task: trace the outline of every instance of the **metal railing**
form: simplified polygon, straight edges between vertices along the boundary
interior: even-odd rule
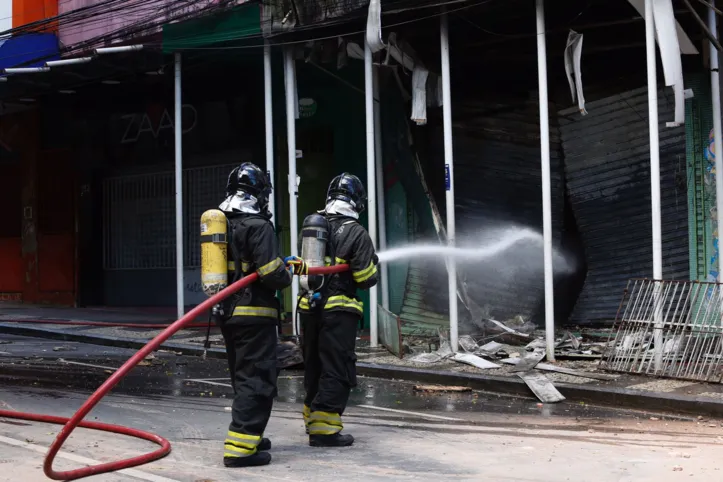
[[[634,279],[629,281],[623,297],[615,324],[601,363],[602,368],[612,371],[720,383],[723,378],[723,310],[723,284],[692,281],[659,281],[644,279]]]
[[[175,209],[173,172],[158,172],[160,173],[129,175],[104,179],[103,185],[103,269],[111,270],[175,268]],[[222,200],[228,175],[233,165],[221,165],[183,170],[183,204],[184,266],[191,268],[200,266],[200,248],[199,219],[204,211],[218,205]]]

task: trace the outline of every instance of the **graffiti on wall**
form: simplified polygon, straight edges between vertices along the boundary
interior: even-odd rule
[[[712,230],[712,240],[713,248],[707,280],[713,282],[717,281],[719,273],[718,268],[719,253],[718,220],[716,205],[716,177],[715,160],[716,151],[714,133],[712,129],[709,134],[708,143],[705,152],[705,158],[707,162],[706,169],[707,175],[705,179],[706,188],[710,201],[710,218]]]
[[[174,120],[170,115],[169,110],[159,105],[154,105],[149,107],[147,112],[141,112],[128,114],[120,117],[124,124],[124,132],[120,141],[121,144],[136,143],[145,133],[156,140],[162,131],[172,131],[175,125]],[[193,105],[187,104],[182,105],[182,133],[185,134],[193,130],[197,126],[198,113]]]
[[[201,282],[200,268],[186,268],[184,271],[184,303],[186,306],[191,305],[198,305],[207,299],[207,297],[203,292]]]

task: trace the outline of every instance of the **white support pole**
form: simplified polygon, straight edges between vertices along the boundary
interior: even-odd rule
[[[721,217],[723,216],[723,149],[719,146],[723,146],[723,129],[721,119],[721,101],[719,73],[719,52],[711,42],[710,45],[710,60],[711,82],[714,134],[715,161],[716,177],[716,207],[719,233],[723,226],[723,221]],[[717,38],[717,21],[716,14],[713,8],[709,8],[708,15],[709,28],[713,35]],[[723,282],[723,261],[719,254],[718,279],[719,282]],[[715,0],[711,0],[712,7],[715,7]]]
[[[185,315],[184,301],[184,263],[183,230],[182,161],[182,107],[181,84],[181,52],[176,52],[174,56],[175,63],[174,68],[174,129],[175,151],[175,217],[176,239],[176,281],[177,303],[177,315],[179,319]]]
[[[273,114],[272,83],[271,53],[269,42],[265,40],[264,47],[264,87],[265,109],[265,130],[266,152],[266,169],[274,187],[269,199],[269,209],[274,223],[279,222],[274,217],[276,213],[275,198],[275,191],[276,187],[275,182],[274,159]]]
[[[366,152],[367,158],[366,172],[367,176],[368,204],[368,222],[369,234],[373,243],[377,246],[377,215],[376,182],[375,144],[374,91],[372,52],[367,42],[365,40],[364,55],[365,93]],[[377,287],[373,286],[369,291],[370,297],[370,344],[373,349],[378,346],[378,296]]]
[[[551,191],[549,121],[547,62],[544,0],[536,0],[536,10],[538,75],[540,126],[541,166],[543,226],[543,248],[544,270],[546,347],[546,353],[548,361],[555,361],[554,347],[555,343],[554,290],[553,281],[552,230],[551,199]]]
[[[456,237],[454,183],[454,169],[452,131],[452,117],[449,50],[448,16],[445,11],[440,18],[441,75],[442,79],[443,110],[444,148],[446,199],[447,237],[449,246],[454,248]],[[458,310],[457,287],[457,270],[455,258],[451,257],[447,260],[448,270],[448,285],[450,328],[450,345],[453,352],[458,352]]]
[[[720,54],[711,41],[709,48],[710,54],[711,86],[714,130],[714,142],[716,181],[716,205],[718,228],[719,234],[723,226],[723,149],[719,146],[723,145],[723,130],[721,118],[721,102],[719,70],[719,56]],[[711,0],[711,6],[708,12],[709,31],[718,39],[717,20],[715,10],[715,0]],[[723,262],[720,255],[720,249],[719,247],[718,266],[718,283],[723,282]],[[721,317],[723,317],[723,307],[721,307]],[[723,328],[723,319],[721,319],[721,328]]]
[[[660,172],[659,141],[659,124],[656,65],[656,44],[653,5],[653,0],[645,0],[646,54],[649,119],[649,140],[651,191],[652,240],[653,268],[653,280],[662,280],[662,246],[661,213]],[[654,320],[655,324],[654,335],[654,357],[656,374],[662,367],[663,341],[660,302],[660,285],[656,283],[654,289]]]
[[[285,85],[287,132],[288,158],[289,173],[288,178],[289,206],[290,252],[291,256],[298,256],[298,213],[297,204],[298,190],[296,160],[296,132],[295,128],[296,116],[296,108],[295,104],[296,90],[295,60],[293,54],[293,47],[284,47],[284,69]],[[296,305],[299,291],[298,280],[294,279],[291,287],[292,291],[292,333],[298,336],[296,324]]]
[[[385,200],[385,192],[382,143],[381,130],[380,107],[379,67],[374,66],[373,74],[374,94],[374,127],[375,149],[376,176],[377,196],[378,204],[379,244],[378,246],[380,251],[387,250]],[[389,311],[389,290],[388,265],[384,262],[381,266],[381,290],[382,306]]]

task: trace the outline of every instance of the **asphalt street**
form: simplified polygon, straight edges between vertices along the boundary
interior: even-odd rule
[[[532,399],[510,398],[479,392],[448,394],[415,391],[413,383],[363,378],[353,392],[345,421],[346,430],[358,439],[353,447],[341,449],[309,448],[301,420],[302,380],[299,372],[283,372],[279,380],[279,395],[266,435],[272,439],[272,465],[250,469],[225,469],[221,463],[223,438],[230,418],[231,391],[225,362],[179,356],[169,352],[161,352],[131,373],[126,380],[89,415],[88,419],[136,427],[157,433],[171,440],[173,452],[165,459],[127,472],[91,478],[100,481],[131,481],[184,482],[254,480],[332,481],[431,480],[477,481],[482,480],[553,482],[589,480],[603,482],[700,480],[707,482],[723,482],[723,463],[719,462],[723,444],[722,421],[661,414],[599,408],[585,404],[543,405]],[[99,384],[132,354],[131,350],[0,335],[0,409],[70,416]],[[43,455],[60,427],[0,418],[0,481],[46,481],[41,469]],[[151,444],[121,436],[78,429],[62,451],[56,467],[64,469],[136,455],[154,449]]]

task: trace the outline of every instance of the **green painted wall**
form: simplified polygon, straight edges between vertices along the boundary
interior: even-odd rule
[[[686,87],[692,88],[695,94],[693,98],[686,101],[686,150],[688,189],[689,222],[690,278],[701,281],[715,280],[717,273],[717,224],[714,214],[715,202],[715,171],[713,167],[713,158],[705,152],[709,149],[712,127],[712,109],[709,77],[702,73],[686,75]]]

